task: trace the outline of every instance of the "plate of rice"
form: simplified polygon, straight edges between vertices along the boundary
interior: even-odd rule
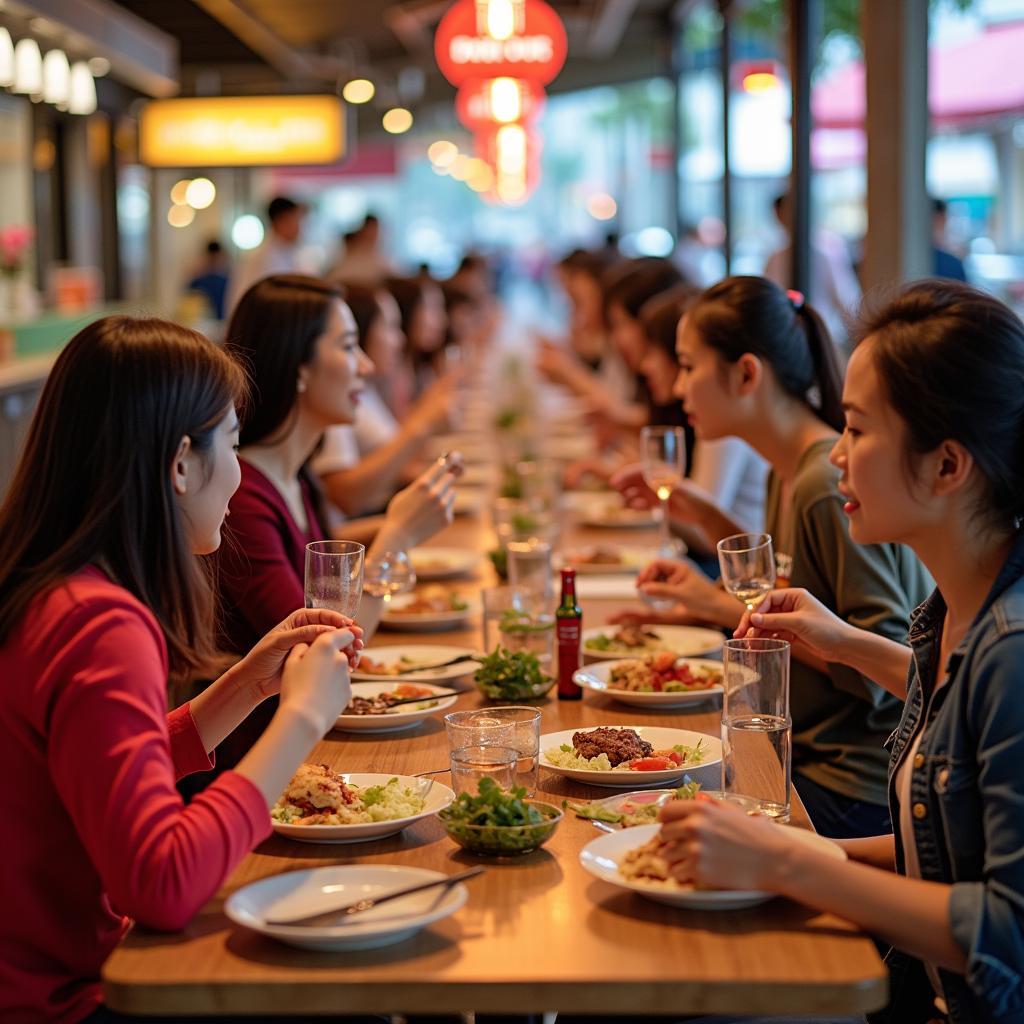
[[[673,653],[664,652],[639,658],[596,662],[574,673],[574,681],[585,689],[612,697],[624,704],[673,708],[703,703],[722,694],[723,667],[721,662],[704,659],[677,658]]]
[[[428,779],[382,773],[336,773],[327,765],[303,764],[298,769],[285,791],[270,811],[274,831],[291,839],[312,843],[354,843],[391,836],[418,820],[433,815],[449,806],[456,796],[449,787]]]

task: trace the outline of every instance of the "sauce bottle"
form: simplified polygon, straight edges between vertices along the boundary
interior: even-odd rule
[[[559,700],[579,700],[582,696],[582,689],[573,679],[574,673],[579,669],[581,661],[581,642],[582,612],[576,601],[575,568],[561,568],[561,600],[556,613],[556,635],[558,647],[558,673],[557,694]]]

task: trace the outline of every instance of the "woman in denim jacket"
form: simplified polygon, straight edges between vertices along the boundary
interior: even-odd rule
[[[671,803],[662,813],[676,877],[715,886],[772,890],[847,919],[890,942],[891,1003],[877,1020],[905,1024],[946,1016],[951,1022],[1024,1022],[1024,530],[1024,325],[1009,309],[990,297],[952,281],[913,284],[869,322],[849,367],[844,396],[847,426],[831,457],[840,468],[851,536],[858,543],[902,542],[912,547],[937,581],[937,591],[915,612],[907,647],[847,625],[801,590],[777,591],[741,623],[736,635],[777,636],[801,643],[826,660],[856,666],[906,698],[905,712],[891,743],[889,798],[896,835],[842,842],[851,860],[840,863],[791,841],[785,830],[717,803]]]

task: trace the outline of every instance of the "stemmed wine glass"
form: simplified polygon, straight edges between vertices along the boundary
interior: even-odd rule
[[[363,588],[366,593],[374,597],[381,597],[386,604],[394,595],[412,590],[416,583],[417,578],[408,555],[404,550],[396,549],[387,551],[368,560],[366,567]]]
[[[355,618],[363,588],[363,576],[365,547],[357,542],[329,540],[310,543],[306,545],[304,595],[306,608],[327,608],[350,618]]]
[[[717,546],[722,582],[725,590],[743,603],[750,612],[760,601],[775,586],[776,570],[772,539],[770,535],[763,533],[733,535],[720,540]]]
[[[673,490],[681,484],[686,472],[686,456],[684,431],[679,427],[648,426],[641,429],[640,442],[643,479],[659,498],[661,515],[658,554],[663,557],[677,557],[686,552],[679,541],[670,534],[669,501]]]

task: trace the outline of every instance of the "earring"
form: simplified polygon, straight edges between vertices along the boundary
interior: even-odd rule
[[[297,381],[296,389],[298,393],[304,393],[306,390],[306,383],[302,380]]]

